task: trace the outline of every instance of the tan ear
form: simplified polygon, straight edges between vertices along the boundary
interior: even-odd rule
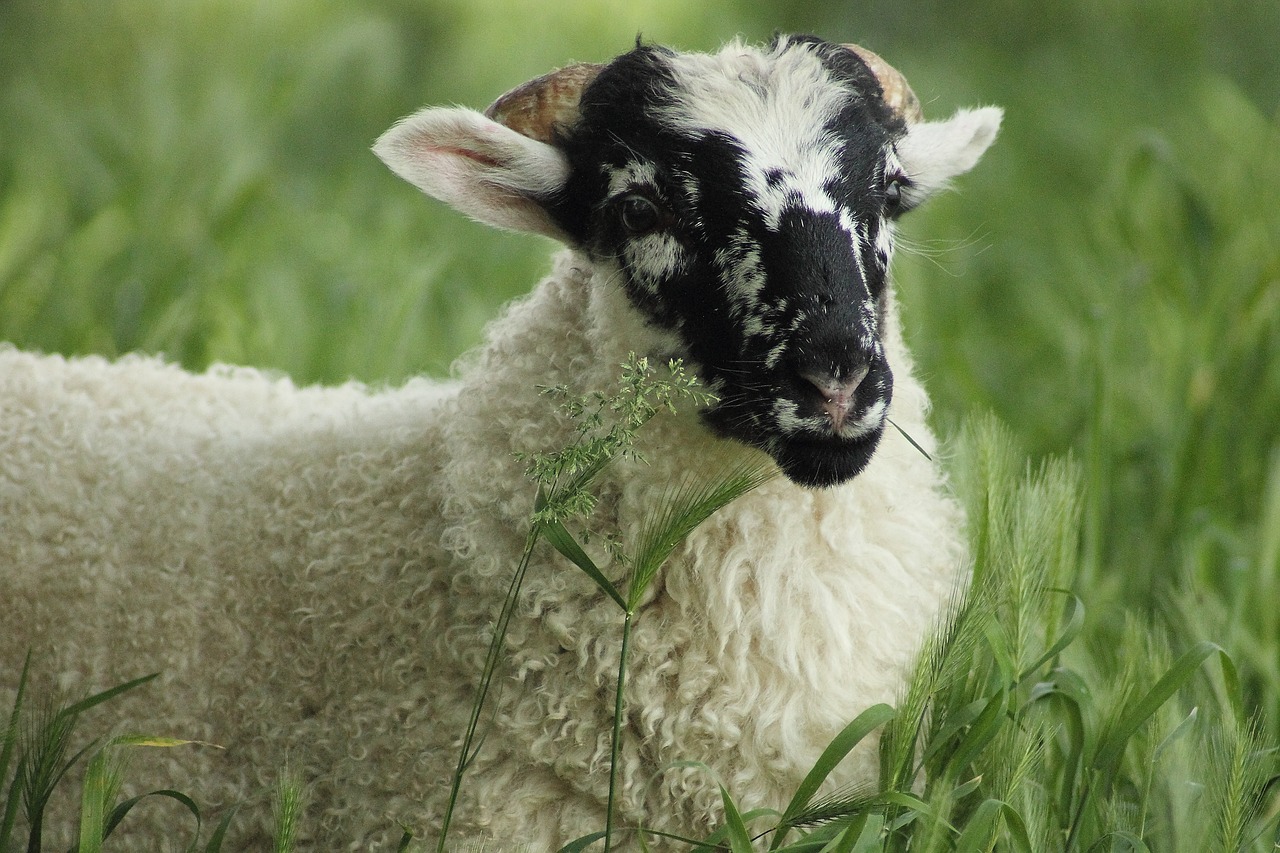
[[[495,101],[484,114],[461,108],[427,108],[403,120],[382,135],[373,150],[398,176],[470,217],[496,227],[545,235],[567,243],[566,236],[545,209],[546,202],[562,188],[569,177],[569,164],[555,144],[558,131],[577,119],[577,106],[583,89],[597,74],[601,66],[575,65],[523,84]]]

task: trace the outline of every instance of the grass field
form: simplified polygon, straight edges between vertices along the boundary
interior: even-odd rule
[[[1280,119],[1280,5],[1273,2],[1014,2],[739,0],[704,9],[671,0],[534,3],[390,0],[183,0],[0,0],[0,340],[64,353],[161,351],[195,369],[217,360],[279,368],[304,381],[394,381],[418,372],[443,374],[505,300],[526,290],[545,268],[549,243],[489,232],[420,197],[377,164],[367,147],[392,121],[426,103],[483,105],[509,86],[573,59],[605,59],[644,38],[704,49],[738,33],[761,40],[777,29],[810,31],[871,46],[904,70],[933,116],[964,104],[999,103],[1008,113],[1000,141],[957,191],[910,216],[896,266],[910,340],[933,394],[937,426],[950,436],[977,413],[993,412],[1031,459],[1070,456],[1078,473],[1079,544],[1063,576],[1088,616],[1063,660],[1118,707],[1206,640],[1224,648],[1238,673],[1244,710],[1256,717],[1257,750],[1280,744]],[[1123,759],[1130,779],[1147,779],[1148,790],[1114,806],[1128,831],[1159,849],[1272,849],[1275,823],[1256,842],[1203,842],[1182,827],[1177,787],[1197,757],[1156,773],[1159,739]],[[1162,710],[1166,734],[1198,729],[1184,744],[1238,744],[1221,715],[1231,679],[1205,659]],[[1273,753],[1259,752],[1255,790],[1276,772]],[[1100,849],[1140,849],[1099,829]],[[1029,776],[1045,788],[1055,768],[1030,763]],[[1017,490],[1019,477],[1001,475],[999,488]],[[1035,611],[1051,627],[1062,613]]]

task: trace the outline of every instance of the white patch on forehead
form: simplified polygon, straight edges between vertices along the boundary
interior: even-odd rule
[[[841,141],[826,130],[852,93],[847,86],[832,77],[809,45],[783,42],[769,54],[741,44],[730,44],[718,54],[678,54],[667,59],[681,96],[660,111],[659,118],[684,133],[720,132],[739,142],[744,151],[747,188],[761,204],[769,228],[776,228],[783,211],[798,201],[813,212],[838,213],[838,207],[824,186],[836,172]]]
[[[609,196],[615,196],[638,186],[647,185],[652,185],[656,183],[656,167],[650,162],[634,161],[619,169],[606,167],[605,171],[609,181]]]

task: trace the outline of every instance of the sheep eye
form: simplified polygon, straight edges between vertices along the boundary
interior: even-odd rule
[[[631,194],[624,197],[620,202],[619,213],[620,221],[624,229],[632,235],[642,235],[656,230],[662,222],[662,213],[656,204],[644,196],[636,194]]]
[[[906,180],[904,176],[894,174],[887,178],[884,194],[884,201],[886,213],[892,215],[900,212],[903,202],[902,187]]]

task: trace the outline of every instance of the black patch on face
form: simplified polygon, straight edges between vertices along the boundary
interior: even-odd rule
[[[583,94],[579,105],[581,120],[558,141],[572,166],[570,180],[558,198],[551,200],[548,207],[562,229],[582,246],[604,250],[609,241],[608,226],[600,217],[608,189],[604,166],[619,168],[638,159],[658,163],[671,157],[676,136],[650,118],[659,106],[670,102],[676,81],[664,59],[672,53],[661,47],[638,46],[635,50],[620,56],[604,68]]]
[[[641,46],[608,65],[582,95],[580,121],[559,140],[572,168],[567,188],[547,206],[566,233],[596,260],[618,262],[630,300],[654,324],[676,332],[685,347],[683,355],[720,399],[702,415],[715,431],[769,452],[791,479],[808,486],[833,486],[858,474],[871,458],[883,430],[882,422],[836,434],[823,410],[827,399],[807,376],[843,377],[866,371],[849,406],[847,423],[853,424],[873,410],[886,411],[892,394],[892,376],[877,335],[883,310],[887,259],[875,251],[884,205],[884,152],[906,127],[882,102],[880,86],[856,53],[807,37],[788,41],[792,48],[813,50],[831,76],[849,89],[836,116],[814,116],[840,144],[836,165],[822,189],[862,232],[856,242],[835,213],[808,210],[799,196],[786,197],[777,229],[768,228],[764,209],[747,188],[746,155],[739,141],[720,131],[680,131],[661,123],[662,109],[681,96],[664,48]],[[658,280],[628,263],[628,250],[636,236],[625,228],[624,197],[639,194],[663,210],[662,237],[677,248],[680,262]],[[653,176],[610,196],[610,175],[639,164]],[[786,169],[767,171],[763,180],[772,190],[785,192]]]

